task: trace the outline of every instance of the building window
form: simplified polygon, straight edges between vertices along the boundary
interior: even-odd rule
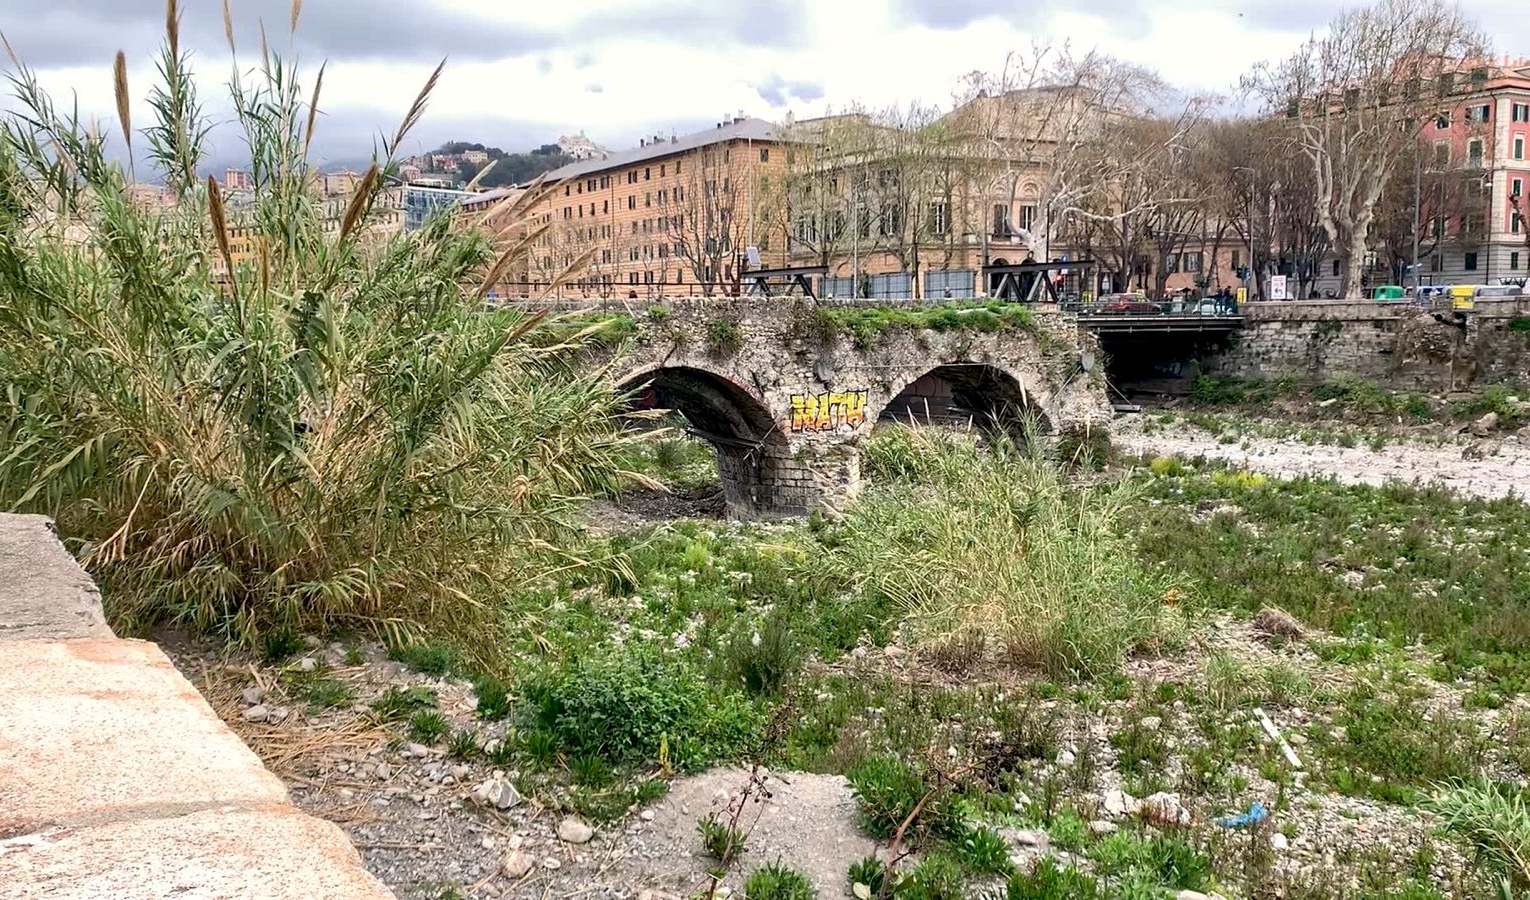
[[[1451,123],[1451,118],[1449,113],[1441,113],[1437,115],[1436,124],[1436,128],[1439,130],[1445,130],[1449,128]]]
[[[1520,260],[1520,254],[1517,250],[1510,253],[1509,260],[1509,267],[1511,271],[1518,271]]]
[[[1511,118],[1514,123],[1530,122],[1530,104],[1514,103],[1512,106]]]
[[[602,201],[602,214],[609,213],[609,200],[604,200],[606,201]]]
[[[644,278],[643,279],[645,284],[653,284],[653,272],[650,270],[645,270],[643,274]]]
[[[683,283],[683,273],[684,272],[677,270],[675,274],[675,279],[674,283],[678,285]]]
[[[1476,252],[1467,252],[1463,254],[1463,269],[1466,271],[1477,271],[1478,255]]]
[[[1182,263],[1181,270],[1188,273],[1199,273],[1202,268],[1202,254],[1198,251],[1191,251],[1183,254],[1181,262]]]
[[[635,210],[635,195],[629,195],[628,200],[628,210]]]
[[[1518,197],[1523,195],[1523,180],[1519,178],[1516,178],[1511,181],[1510,197]]]
[[[666,164],[661,164],[660,169],[660,173],[661,177],[664,177],[666,173]]]
[[[948,234],[950,225],[949,218],[949,207],[945,202],[930,203],[930,212],[929,225],[931,233],[937,236],[944,236]]]
[[[651,167],[645,167],[644,172],[644,180],[651,180]]]
[[[1470,106],[1467,111],[1467,121],[1471,123],[1485,123],[1489,121],[1491,114],[1491,106],[1488,104]]]
[[[1517,211],[1510,214],[1510,230],[1512,234],[1521,234],[1523,218]]]
[[[1446,142],[1437,142],[1434,146],[1434,164],[1436,169],[1443,169],[1449,166],[1450,162],[1450,145]]]
[[[1444,260],[1442,255],[1432,255],[1430,259],[1430,268],[1431,272],[1438,273],[1443,272],[1444,268]]]
[[[1029,231],[1034,227],[1036,208],[1034,205],[1024,205],[1020,207],[1019,225],[1020,229]]]
[[[1230,267],[1235,270],[1241,267],[1241,250],[1233,249],[1230,253]]]
[[[1515,135],[1513,143],[1513,158],[1516,160],[1523,160],[1525,157],[1525,137],[1522,135]]]
[[[1332,261],[1332,277],[1339,277],[1340,275],[1341,261],[1337,258]]]
[[[677,159],[676,164],[676,173],[677,175],[681,174],[682,168],[682,161]]]
[[[1008,237],[1013,231],[1010,220],[1010,207],[1005,204],[995,204],[993,208],[993,236],[998,237]]]
[[[1474,138],[1468,142],[1468,164],[1473,167],[1481,167],[1483,160],[1483,140]]]
[[[760,162],[765,163],[769,161],[769,148],[761,148],[760,153]]]

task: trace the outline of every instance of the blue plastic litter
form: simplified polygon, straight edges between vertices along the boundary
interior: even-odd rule
[[[1268,812],[1261,800],[1254,800],[1247,812],[1219,820],[1219,826],[1226,828],[1236,828],[1247,827],[1263,821],[1268,817]]]

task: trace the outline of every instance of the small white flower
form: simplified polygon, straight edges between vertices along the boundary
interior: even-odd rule
[[[761,643],[761,635],[757,632],[753,632],[751,639],[751,646],[758,648]]]

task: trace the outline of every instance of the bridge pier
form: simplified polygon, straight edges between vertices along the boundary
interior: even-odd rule
[[[742,519],[806,516],[822,508],[837,508],[858,494],[860,487],[860,449],[846,442],[827,445],[799,445],[795,451],[782,445],[768,445],[757,453],[715,446],[720,476],[729,517]]]

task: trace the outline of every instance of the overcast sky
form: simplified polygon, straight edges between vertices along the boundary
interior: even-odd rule
[[[262,19],[274,46],[292,41],[309,76],[328,60],[316,149],[333,161],[365,157],[378,130],[393,128],[433,66],[446,56],[447,68],[410,150],[422,150],[455,138],[520,150],[580,130],[614,150],[632,146],[644,134],[691,131],[738,112],[778,120],[790,110],[803,117],[858,101],[873,107],[899,102],[947,103],[964,72],[1001,67],[1006,53],[1042,41],[1070,41],[1076,50],[1098,49],[1150,65],[1186,91],[1227,93],[1250,61],[1283,55],[1330,18],[1336,6],[1323,0],[365,0],[306,0],[296,38],[288,38],[289,0],[232,0],[241,66],[255,65]],[[82,109],[108,115],[112,109],[110,67],[116,49],[127,53],[137,123],[148,119],[142,100],[151,84],[153,56],[163,37],[163,0],[0,0],[0,29],[58,99],[77,91]],[[183,45],[196,50],[207,109],[225,110],[229,61],[219,0],[183,0]],[[1530,56],[1530,16],[1506,17],[1496,0],[1465,0],[1464,6],[1482,22],[1493,22],[1495,50]],[[228,131],[219,131],[215,155],[219,161],[238,157],[240,146]]]

